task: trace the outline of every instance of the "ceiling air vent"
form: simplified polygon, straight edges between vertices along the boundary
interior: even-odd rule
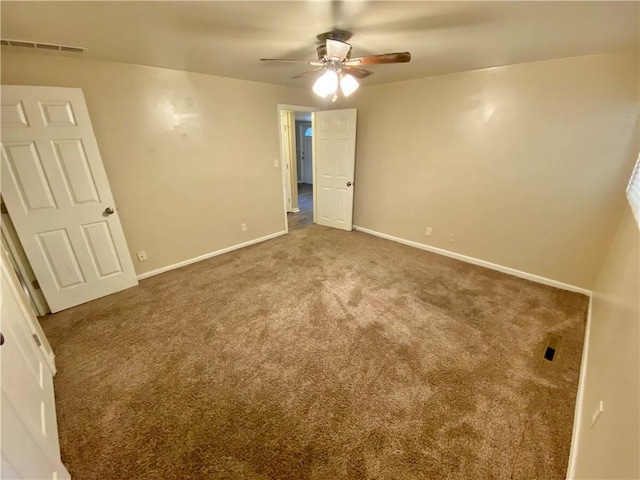
[[[14,47],[31,48],[35,48],[35,44],[31,42],[13,40],[9,40],[9,45]]]
[[[60,46],[61,51],[75,53],[83,53],[85,49],[86,48],[80,47],[64,46]]]
[[[36,44],[36,48],[40,49],[53,50],[59,50],[60,48],[59,46],[55,45],[38,43]]]
[[[87,48],[72,46],[55,44],[34,42],[20,40],[2,39],[0,41],[0,45],[7,47],[14,47],[35,49],[37,50],[54,52],[83,53]]]

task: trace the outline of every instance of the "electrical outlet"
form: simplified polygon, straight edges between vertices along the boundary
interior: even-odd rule
[[[598,406],[592,415],[591,428],[593,428],[597,422],[604,410],[603,403],[601,399]]]
[[[448,238],[449,241],[451,242],[455,242],[456,236],[454,233],[449,233]]]
[[[247,225],[246,223],[242,223],[241,226],[241,230],[242,232],[246,232],[247,230]]]
[[[138,262],[142,262],[147,261],[147,256],[146,251],[142,250],[137,252],[137,256]]]
[[[274,159],[274,167],[277,167],[275,168],[279,167],[279,161],[278,159]]]
[[[425,235],[428,236],[432,236],[432,227],[426,227],[426,231]]]

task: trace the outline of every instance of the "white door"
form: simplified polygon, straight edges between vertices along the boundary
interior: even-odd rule
[[[1,386],[0,415],[2,426],[0,436],[2,462],[0,466],[0,478],[39,479],[71,478],[60,460],[60,454],[53,388],[53,373],[38,347],[45,339],[32,331],[29,324],[36,321],[4,251],[0,248],[2,256],[1,291],[1,303],[0,310],[2,318],[0,348],[0,373],[2,380]]]
[[[307,130],[312,127],[310,122],[306,122],[298,124],[299,130],[299,145],[298,147],[300,159],[300,163],[298,177],[300,179],[299,183],[311,184],[313,183],[312,164],[312,135],[309,136],[305,135]]]
[[[1,86],[2,166],[1,192],[21,242],[52,312],[58,311],[136,285],[137,280],[93,131],[82,90],[73,88]]]
[[[353,184],[354,180],[356,131],[357,109],[345,109],[341,110],[314,112],[313,155],[316,167],[316,186],[314,190],[314,203],[317,207],[316,220],[318,224],[351,231],[352,227],[354,188]]]

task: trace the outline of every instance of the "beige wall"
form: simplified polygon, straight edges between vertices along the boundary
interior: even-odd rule
[[[640,249],[640,231],[631,211],[627,206],[620,222],[604,264],[597,280],[594,292],[586,369],[583,373],[584,391],[581,417],[577,419],[579,429],[574,479],[640,479]],[[591,417],[601,399],[604,403],[604,411],[596,425],[591,430]]]
[[[623,189],[629,167],[629,152],[638,152],[638,68],[635,56],[603,55],[510,66],[363,88],[348,103],[327,104],[322,108],[359,108],[354,221],[356,225],[582,287],[592,288],[623,203],[615,194]],[[2,83],[82,87],[131,251],[147,250],[149,261],[135,264],[139,274],[283,230],[284,224],[281,171],[272,163],[279,155],[276,104],[315,105],[309,88],[298,89],[143,66],[20,53],[2,53]],[[456,233],[456,243],[447,242],[448,232]],[[433,237],[424,236],[426,226],[433,226]],[[249,224],[248,233],[239,231],[242,222]]]
[[[220,249],[284,230],[283,195],[281,169],[274,167],[274,159],[280,158],[277,109],[277,103],[308,105],[311,100],[307,89],[297,89],[158,68],[108,62],[40,55],[2,52],[2,84],[78,87],[83,89],[99,146],[137,272],[141,273],[163,267]],[[134,253],[146,249],[149,261],[138,264]],[[248,232],[241,232],[240,223],[248,223]]]
[[[635,55],[602,55],[516,65],[363,88],[356,100],[359,116],[354,221],[356,225],[589,289],[593,286],[623,204],[619,197],[628,179],[630,152],[638,153],[638,67]],[[433,237],[424,236],[427,225],[433,227]],[[448,242],[448,232],[456,233],[455,243]]]

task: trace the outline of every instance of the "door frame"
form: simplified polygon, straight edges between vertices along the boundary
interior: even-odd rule
[[[280,163],[283,192],[283,213],[284,217],[285,233],[289,233],[288,224],[287,211],[288,207],[287,202],[287,192],[291,184],[291,178],[290,174],[287,175],[288,171],[285,167],[285,162],[290,160],[285,158],[286,152],[285,145],[285,141],[289,141],[289,138],[284,139],[281,126],[281,112],[311,112],[312,120],[312,130],[314,123],[314,112],[320,109],[317,107],[296,105],[284,104],[277,104],[277,121],[279,138],[280,152]],[[315,188],[314,190],[314,197],[313,218],[314,224],[316,219]],[[289,136],[295,137],[295,123],[294,126],[289,132]],[[312,157],[313,173],[313,180],[315,183],[315,163]],[[312,137],[312,146],[313,144],[313,135]],[[288,186],[285,182],[289,182]]]

